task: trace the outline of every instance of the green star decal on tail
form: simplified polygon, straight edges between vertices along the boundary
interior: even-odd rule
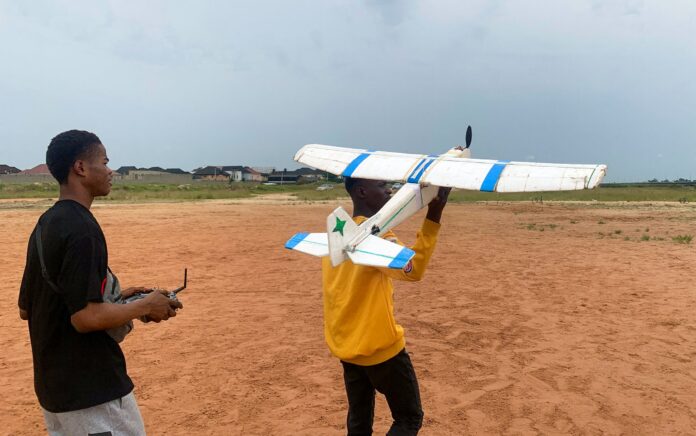
[[[344,233],[344,227],[346,223],[346,221],[343,221],[336,217],[336,223],[335,227],[332,232],[339,232],[343,237]]]

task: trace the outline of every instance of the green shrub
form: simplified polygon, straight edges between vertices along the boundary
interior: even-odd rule
[[[693,239],[693,235],[678,235],[672,238],[673,241],[680,244],[690,244]]]

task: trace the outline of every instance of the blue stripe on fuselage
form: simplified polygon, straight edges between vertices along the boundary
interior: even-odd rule
[[[499,179],[501,175],[503,170],[510,161],[499,161],[493,165],[486,176],[480,188],[480,191],[490,192],[494,192]]]
[[[360,164],[366,159],[370,156],[370,153],[362,153],[355,158],[345,169],[342,174],[345,177],[351,177],[352,175]]]

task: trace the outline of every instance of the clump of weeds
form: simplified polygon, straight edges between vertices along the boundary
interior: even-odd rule
[[[525,225],[525,228],[528,230],[538,231],[542,232],[546,230],[546,229],[553,230],[557,228],[559,224],[542,224],[530,223]]]
[[[682,244],[689,244],[691,243],[693,239],[693,235],[678,235],[673,237],[672,236],[672,240],[677,243]]]

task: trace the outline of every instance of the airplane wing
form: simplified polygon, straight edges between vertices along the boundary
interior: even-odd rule
[[[339,175],[359,178],[429,184],[439,186],[490,192],[529,192],[591,189],[599,185],[606,173],[606,165],[558,164],[502,161],[454,157],[445,155],[422,155],[374,151],[315,144],[307,144],[295,154],[295,160],[310,166]]]
[[[362,242],[357,246],[355,252],[347,252],[348,257],[356,264],[378,267],[385,267],[395,269],[403,269],[415,254],[413,250],[372,235],[370,235]],[[286,242],[285,248],[298,251],[320,257],[329,256],[328,235],[325,233],[307,233],[301,232],[296,234]]]
[[[291,239],[286,242],[285,248],[298,251],[320,257],[329,256],[328,238],[326,233],[308,233],[302,232],[294,235]]]
[[[394,269],[403,269],[416,253],[412,250],[378,237],[371,235],[357,246],[355,252],[345,252],[354,264],[380,267],[386,267]]]

